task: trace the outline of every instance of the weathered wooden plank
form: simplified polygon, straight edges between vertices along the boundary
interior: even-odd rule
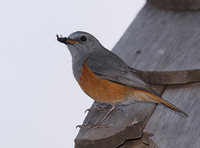
[[[158,106],[150,119],[145,129],[145,130],[154,134],[152,138],[159,147],[166,148],[199,148],[200,146],[200,127],[199,129],[200,121],[200,115],[199,117],[200,109],[200,94],[199,96],[200,88],[200,83],[195,83],[193,84],[169,86],[165,91],[164,94],[163,94],[165,98],[168,98],[168,100],[182,108],[189,114],[189,118],[184,118],[180,116],[178,116],[173,112],[169,111],[165,109],[160,106]]]
[[[152,78],[152,73],[154,73],[154,78],[159,79],[159,76],[153,72],[150,74],[149,71],[156,71],[160,72],[166,70],[170,72],[179,71],[174,78],[166,75],[165,79],[161,79],[161,81],[171,81],[175,82],[180,80],[189,80],[188,78],[198,77],[198,71],[200,64],[200,52],[199,48],[200,34],[200,12],[180,12],[161,10],[155,8],[147,4],[141,13],[139,15],[144,19],[137,18],[129,28],[125,34],[117,45],[118,46],[132,42],[135,46],[130,46],[122,51],[118,50],[113,50],[132,66],[145,71],[146,69]],[[186,148],[188,147],[193,148],[200,147],[199,140],[200,142],[199,136],[200,134],[199,130],[194,130],[198,128],[199,121],[198,114],[194,111],[199,112],[198,105],[199,107],[199,100],[197,96],[198,89],[191,91],[194,88],[192,84],[192,88],[185,88],[180,92],[176,90],[173,94],[164,95],[165,98],[175,104],[189,113],[190,117],[189,119],[182,118],[173,112],[171,112],[160,106],[158,108],[151,118],[146,129],[146,131],[154,134],[153,139],[158,146],[164,148],[174,148],[179,147]],[[137,58],[143,58],[148,64],[137,62]],[[196,101],[190,101],[193,93],[197,93],[192,97],[196,97]],[[175,98],[176,100],[171,100],[175,94],[177,91],[179,96]],[[186,89],[190,89],[190,95],[184,93]],[[188,76],[183,73],[181,77],[181,70],[188,72]],[[128,57],[133,57],[133,61],[130,61]],[[135,56],[134,52],[140,55],[141,56]],[[182,98],[187,96],[188,101]],[[183,87],[190,87],[190,85],[186,85]],[[134,36],[130,39],[126,37]],[[149,81],[154,81],[151,77]],[[186,109],[188,104],[190,109]],[[152,56],[148,56],[151,52]],[[173,79],[177,77],[177,80]],[[193,102],[193,105],[190,104]]]
[[[164,84],[174,84],[191,82],[200,81],[200,64],[196,64],[200,62],[199,54],[200,50],[200,12],[189,11],[185,12],[181,11],[170,11],[158,9],[154,7],[149,4],[147,4],[142,10],[130,26],[117,44],[113,50],[116,53],[126,61],[129,65],[134,67],[145,72],[141,72],[146,79],[151,83]]]
[[[175,71],[143,71],[138,71],[149,83],[154,84],[182,84],[194,82],[200,82],[200,69],[195,69],[191,70]]]
[[[177,10],[199,10],[200,8],[200,1],[198,0],[148,0],[151,4],[160,8]]]

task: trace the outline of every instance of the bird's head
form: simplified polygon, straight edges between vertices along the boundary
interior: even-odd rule
[[[72,55],[72,57],[74,57],[82,55],[89,55],[91,53],[102,49],[103,47],[96,38],[92,35],[88,33],[80,31],[78,31],[73,33],[67,37],[59,37],[57,34],[57,39],[58,41],[67,45]]]

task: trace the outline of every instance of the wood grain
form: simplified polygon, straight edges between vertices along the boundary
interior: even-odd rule
[[[199,148],[200,146],[200,128],[199,130],[200,119],[199,115],[200,111],[200,94],[199,96],[200,88],[200,83],[195,83],[193,84],[169,86],[165,91],[163,95],[164,97],[168,98],[168,100],[182,108],[189,114],[189,118],[184,118],[176,114],[161,106],[158,106],[154,112],[147,125],[145,129],[146,132],[150,132],[154,134],[155,135],[151,137],[159,147],[166,148]]]
[[[154,7],[149,4],[147,4],[138,15],[134,21],[127,30],[120,40],[116,45],[113,51],[121,57],[131,66],[139,70],[142,75],[149,83],[158,84],[178,84],[182,83],[195,82],[200,80],[200,64],[199,52],[200,46],[199,42],[200,38],[200,12],[178,11],[171,11],[158,9]]]

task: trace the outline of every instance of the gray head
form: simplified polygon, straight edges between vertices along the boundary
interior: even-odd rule
[[[57,34],[57,40],[67,45],[69,49],[72,56],[72,58],[76,57],[81,57],[85,56],[86,57],[91,53],[95,52],[102,49],[103,47],[99,42],[94,36],[90,34],[85,32],[78,31],[73,33],[67,38],[65,37],[59,37]]]
[[[78,31],[73,33],[67,38],[68,37],[59,37],[57,34],[57,39],[58,41],[67,45],[72,56],[72,61],[73,73],[77,81],[79,78],[79,77],[83,62],[87,59],[89,55],[95,52],[97,52],[101,50],[105,50],[105,49],[99,42],[95,37],[90,34],[85,32]]]

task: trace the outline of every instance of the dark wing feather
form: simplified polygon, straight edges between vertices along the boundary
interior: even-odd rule
[[[131,68],[119,57],[113,53],[107,50],[104,51],[106,52],[96,52],[92,54],[87,58],[86,63],[91,70],[98,76],[107,80],[112,81],[118,83],[136,88],[150,92],[160,97],[160,95],[154,91],[146,81],[138,74],[137,73],[135,69]]]

